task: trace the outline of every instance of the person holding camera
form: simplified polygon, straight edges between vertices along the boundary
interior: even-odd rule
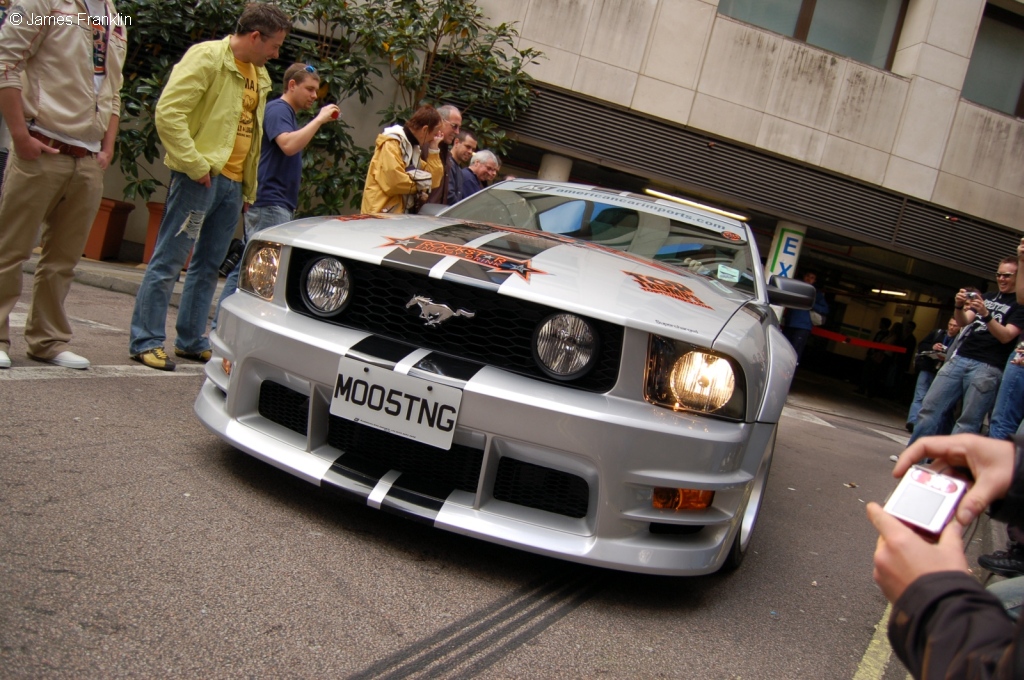
[[[948,319],[946,329],[940,328],[935,329],[918,344],[917,349],[918,353],[915,359],[915,367],[918,372],[913,400],[909,410],[906,422],[906,430],[912,433],[925,396],[939,370],[947,357],[947,350],[960,332],[960,327],[955,318]]]
[[[314,117],[300,128],[296,116],[297,112],[311,109],[318,99],[320,78],[315,67],[302,63],[294,63],[285,70],[283,78],[284,92],[281,97],[268,102],[265,108],[263,131],[257,175],[258,183],[255,201],[244,214],[244,236],[246,242],[259,231],[291,221],[297,208],[302,174],[302,152],[323,125],[339,118],[339,107],[332,103],[324,105]],[[220,297],[212,326],[215,330],[222,302],[237,289],[241,248],[228,254],[229,261],[224,264],[227,278]]]
[[[953,429],[954,434],[980,432],[985,417],[994,405],[1004,366],[1024,325],[1024,306],[1018,304],[1015,292],[1018,262],[1017,255],[1002,259],[996,274],[998,291],[983,295],[962,289],[956,294],[954,317],[965,334],[953,356],[947,360],[937,374],[923,401],[910,443],[922,437],[938,434],[941,430],[945,414],[953,409],[958,400],[963,400],[961,414]]]
[[[1015,623],[998,597],[984,589],[970,573],[961,536],[964,528],[987,508],[994,519],[1019,524],[1024,520],[1024,437],[1018,436],[1012,441],[1001,441],[968,434],[920,439],[902,453],[892,473],[900,479],[913,464],[927,458],[955,468],[968,468],[975,481],[960,502],[955,515],[934,544],[874,503],[867,504],[867,515],[880,534],[874,555],[873,578],[893,607],[888,626],[888,636],[894,651],[915,678],[1024,678],[1024,618]],[[1000,582],[1018,590],[1016,580]]]

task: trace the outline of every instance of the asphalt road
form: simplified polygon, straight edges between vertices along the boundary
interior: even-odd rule
[[[875,632],[887,605],[870,578],[875,534],[864,516],[865,501],[883,499],[892,487],[890,455],[899,452],[905,433],[869,422],[788,406],[751,555],[737,573],[693,578],[663,578],[610,572],[540,557],[443,532],[368,508],[307,485],[224,445],[197,422],[191,407],[202,380],[200,364],[182,362],[176,374],[159,373],[128,360],[126,347],[132,297],[76,284],[67,303],[75,324],[74,349],[93,360],[93,370],[77,372],[32,362],[25,357],[21,329],[31,284],[27,275],[24,295],[12,319],[14,368],[0,374],[0,676],[7,678],[218,677],[747,678],[904,678],[905,672]],[[990,549],[988,526],[971,550]]]

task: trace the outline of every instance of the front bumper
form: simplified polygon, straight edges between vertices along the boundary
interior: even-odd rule
[[[239,293],[226,300],[213,341],[214,356],[206,368],[207,378],[194,407],[206,427],[243,451],[317,485],[335,488],[379,508],[399,513],[443,529],[542,554],[608,568],[669,575],[692,575],[717,571],[733,542],[758,466],[770,452],[774,423],[735,423],[671,412],[644,402],[639,392],[647,341],[647,334],[627,329],[619,384],[608,394],[587,393],[484,366],[467,378],[434,374],[422,368],[423,349],[404,358],[372,348],[386,345],[364,332],[331,326]],[[341,355],[462,389],[464,393],[451,452],[376,432],[329,414]],[[650,495],[654,487],[710,489],[716,492],[712,506],[703,512],[654,510]],[[224,357],[233,363],[230,377],[221,368]]]

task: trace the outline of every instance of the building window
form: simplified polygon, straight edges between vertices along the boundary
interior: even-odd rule
[[[891,68],[899,35],[909,0],[719,0],[719,13],[793,38],[879,68]]]
[[[962,93],[963,98],[1017,117],[1024,117],[1024,20],[1021,16],[988,4],[985,9],[973,50]]]

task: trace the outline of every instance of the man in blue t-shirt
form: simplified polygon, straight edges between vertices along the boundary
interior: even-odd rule
[[[263,138],[257,176],[258,180],[256,199],[244,214],[244,230],[246,242],[261,230],[290,221],[297,207],[302,167],[302,152],[322,125],[338,118],[339,110],[336,104],[326,104],[310,122],[301,128],[297,125],[296,111],[311,109],[318,97],[320,80],[315,68],[304,63],[294,63],[286,69],[283,80],[286,90],[280,98],[267,103],[264,115]],[[216,328],[221,306],[225,298],[235,292],[239,273],[238,263],[227,277],[212,327]]]

